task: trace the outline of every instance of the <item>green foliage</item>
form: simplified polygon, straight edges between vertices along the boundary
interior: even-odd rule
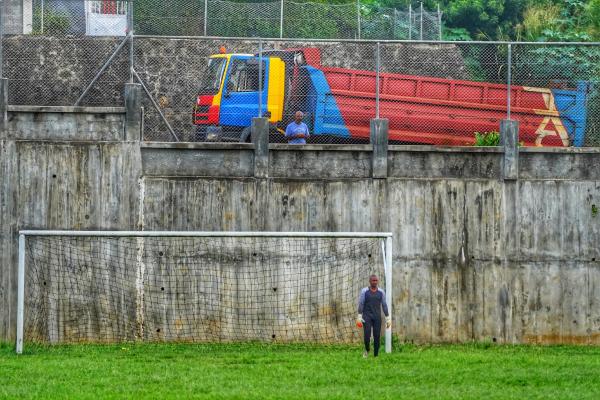
[[[171,398],[234,399],[436,399],[441,398],[464,399],[594,399],[600,391],[600,348],[595,346],[502,346],[488,342],[483,344],[418,346],[404,345],[395,348],[393,354],[383,354],[378,358],[362,359],[360,346],[228,344],[160,344],[82,345],[47,347],[25,345],[26,354],[15,356],[12,344],[0,346],[0,398],[112,399],[135,398],[167,399]]]
[[[350,6],[346,7],[340,7],[333,4],[324,3],[314,7],[302,7],[290,5],[286,14],[284,26],[284,36],[294,38],[354,38],[357,33],[357,14],[354,8]]]
[[[450,26],[465,27],[474,37],[483,34],[488,37],[491,36],[499,24],[504,7],[504,1],[498,0],[456,0],[448,3],[446,10],[446,16]]]
[[[475,142],[474,146],[500,146],[500,137],[499,132],[493,131],[483,133],[475,132]]]
[[[203,16],[204,10],[202,2],[192,2],[188,0],[170,0],[166,5],[162,1],[154,0],[135,0],[133,3],[134,27],[136,34],[153,35],[186,35],[190,36],[203,34]]]
[[[554,82],[558,82],[569,87],[575,87],[578,80],[598,81],[600,77],[600,47],[596,46],[542,45],[538,46],[515,46],[513,54],[513,71],[515,82],[530,86],[549,86]]]
[[[505,35],[509,36],[513,34],[514,28],[518,23],[525,6],[525,0],[446,0],[441,2],[441,7],[444,14],[444,22],[447,27],[452,28],[463,28],[468,31],[471,38],[484,40],[489,39],[503,39]]]
[[[454,28],[444,27],[442,32],[443,40],[452,41],[467,41],[471,39],[469,32],[464,28]]]
[[[517,40],[544,41],[590,41],[600,39],[600,0],[592,0],[588,1],[576,0],[551,1],[547,0],[542,2],[532,2],[524,12],[522,20],[518,26]]]
[[[34,23],[32,31],[33,34],[39,34],[62,35],[68,34],[71,26],[71,20],[69,16],[55,12],[51,9],[44,9],[43,18],[43,29],[42,26],[42,18],[41,7],[37,6],[34,11],[33,19]]]
[[[590,0],[586,7],[587,20],[589,24],[589,32],[591,36],[592,36],[594,40],[600,40],[600,0]]]

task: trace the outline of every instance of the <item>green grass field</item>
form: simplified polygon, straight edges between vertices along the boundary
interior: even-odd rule
[[[265,345],[256,344],[214,345],[179,344],[91,345],[44,347],[27,345],[23,356],[14,355],[13,344],[2,344],[0,348],[0,398],[138,398],[281,399],[321,399],[325,398],[346,399],[436,399],[440,398],[465,399],[546,399],[551,398],[600,399],[600,348],[563,346],[499,346],[488,344],[423,346],[403,345],[392,354],[383,354],[378,358],[363,359],[359,346]]]

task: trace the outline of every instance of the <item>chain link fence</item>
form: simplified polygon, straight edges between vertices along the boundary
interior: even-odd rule
[[[410,41],[386,41],[387,37],[427,38],[423,26],[440,27],[419,8],[403,11],[352,4],[278,3],[257,3],[241,3],[232,8],[230,2],[217,0],[196,4],[180,12],[183,0],[164,3],[162,12],[154,0],[118,1],[33,0],[31,10],[10,11],[3,2],[2,75],[9,79],[9,100],[10,104],[105,106],[123,106],[123,87],[126,82],[142,83],[144,92],[143,136],[146,141],[248,141],[251,118],[258,116],[269,117],[272,141],[287,142],[286,129],[300,129],[293,122],[299,110],[310,133],[308,143],[368,143],[371,118],[388,118],[391,144],[471,145],[496,143],[501,119],[511,118],[519,121],[522,146],[600,146],[600,43],[533,43]],[[328,40],[311,38],[323,34],[339,37],[344,32],[346,40]],[[10,17],[25,20],[29,11],[31,24],[18,27]],[[260,35],[264,38],[225,38],[236,26],[235,36]],[[221,38],[201,36],[212,30],[220,30]],[[296,17],[280,23],[287,13]],[[327,25],[329,35],[316,29]],[[267,38],[286,35],[287,39]],[[220,21],[217,15],[229,15]]]
[[[148,73],[147,84],[164,106],[166,121],[145,124],[146,140],[173,140],[169,129],[155,127],[168,122],[181,140],[209,140],[248,141],[251,117],[267,115],[272,123],[272,141],[286,141],[284,134],[297,111],[302,111],[311,136],[308,143],[368,143],[371,118],[388,118],[390,144],[483,145],[498,144],[500,121],[509,117],[520,122],[522,146],[597,146],[600,111],[598,107],[598,44],[569,46],[557,44],[399,42],[247,41],[216,39],[199,43],[193,39],[185,39],[191,41],[186,46],[195,46],[193,68],[184,60],[173,69],[173,78],[179,79],[177,94],[165,88],[166,79],[161,79],[159,89]],[[144,55],[144,69],[162,69],[160,57],[154,60]],[[549,59],[548,52],[564,52],[562,59]],[[191,98],[194,102],[191,122],[189,118]],[[573,60],[570,69],[566,64],[566,59]],[[136,69],[142,65],[136,58]]]
[[[524,134],[534,136],[524,140],[560,145],[581,146],[600,146],[600,45],[583,43],[579,44],[550,44],[550,43],[530,45],[516,43],[511,45],[512,54],[511,67],[512,81],[514,85],[521,85],[530,93],[539,93],[537,100],[515,96],[510,103],[515,109],[529,105],[536,100],[535,107],[546,111],[538,125],[536,120],[530,121],[531,126],[525,125],[520,129]]]
[[[255,2],[244,2],[224,0],[131,0],[132,11],[129,11],[129,2],[113,0],[33,0],[22,2],[29,7],[22,10],[23,29],[16,26],[7,31],[38,35],[125,35],[127,30],[127,16],[131,13],[135,32],[139,35],[286,38],[357,39],[390,39],[441,40],[441,12],[424,10],[422,4],[414,10],[410,7],[406,9],[383,8],[357,2],[341,4],[303,2],[286,0]],[[16,13],[10,21],[18,19]]]

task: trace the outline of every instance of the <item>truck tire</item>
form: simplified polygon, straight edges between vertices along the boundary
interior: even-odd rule
[[[246,127],[241,131],[240,138],[240,143],[250,143],[251,141],[251,129],[250,127]]]
[[[198,142],[202,142],[206,141],[207,135],[207,130],[206,126],[200,125],[198,125],[195,130],[193,140]]]

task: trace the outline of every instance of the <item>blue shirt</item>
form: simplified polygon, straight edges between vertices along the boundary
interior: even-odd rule
[[[293,138],[297,134],[304,134],[307,139],[309,136],[309,131],[307,126],[303,121],[298,125],[294,120],[286,127],[285,135],[288,139],[288,143],[293,144],[306,144],[305,138]]]

